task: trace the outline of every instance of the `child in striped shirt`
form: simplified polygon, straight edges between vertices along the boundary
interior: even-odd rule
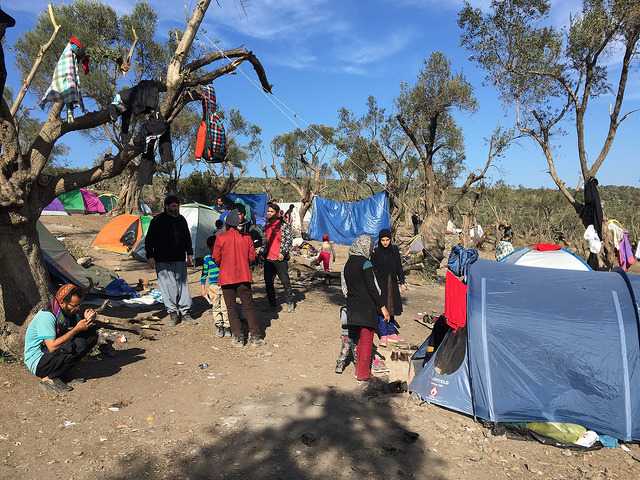
[[[215,240],[215,236],[210,236],[207,240],[207,244],[210,254],[204,257],[204,261],[201,278],[201,293],[208,301],[212,306],[212,311],[216,328],[216,335],[220,338],[230,338],[232,337],[227,309],[222,293],[222,289],[218,285],[219,268],[212,259],[212,253]]]

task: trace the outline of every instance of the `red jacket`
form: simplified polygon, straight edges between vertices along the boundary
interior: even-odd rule
[[[255,260],[256,254],[250,235],[240,233],[237,229],[233,228],[216,236],[212,257],[220,269],[218,280],[218,285],[221,286],[245,282],[253,283],[251,272],[249,264]]]

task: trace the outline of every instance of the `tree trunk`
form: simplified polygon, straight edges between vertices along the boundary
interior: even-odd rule
[[[10,215],[3,212],[0,216],[0,235],[3,245],[0,251],[0,286],[0,319],[5,319],[0,324],[0,330],[1,348],[11,352],[19,358],[23,347],[23,333],[26,326],[25,320],[47,301],[51,295],[51,284],[40,246],[36,225],[37,217],[29,215],[30,220],[25,216]]]
[[[447,221],[447,215],[442,211],[437,214],[427,216],[420,227],[420,231],[425,251],[424,262],[430,271],[439,268],[442,261],[445,257],[445,249],[450,249],[453,245],[447,245],[444,235]]]

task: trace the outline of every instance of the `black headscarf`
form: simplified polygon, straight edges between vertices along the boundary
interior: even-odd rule
[[[392,235],[390,230],[385,228],[380,231],[378,237],[378,244],[371,257],[375,272],[378,279],[385,279],[389,274],[396,275],[401,265],[398,265],[398,255],[396,255],[397,247],[391,243],[386,247],[382,246],[381,238],[387,238],[391,239]]]

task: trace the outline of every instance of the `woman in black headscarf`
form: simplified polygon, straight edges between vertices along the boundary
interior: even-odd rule
[[[394,317],[402,314],[402,300],[400,295],[400,291],[404,292],[406,288],[401,256],[398,247],[391,243],[391,239],[392,235],[390,229],[382,229],[379,233],[379,237],[378,245],[373,252],[371,259],[378,284],[380,287],[388,311],[390,316],[390,321],[386,322],[380,319],[378,323],[380,339],[380,344],[386,346],[388,340],[393,341],[403,341],[397,334],[396,324]]]
[[[359,383],[368,382],[371,376],[371,366],[372,344],[379,312],[381,312],[384,319],[389,320],[389,314],[384,305],[384,301],[379,292],[375,280],[372,265],[369,259],[374,245],[374,239],[367,235],[359,235],[349,249],[349,257],[341,272],[341,284],[343,293],[346,297],[347,309],[347,324],[358,329],[360,335],[357,348],[356,373],[356,379]]]

